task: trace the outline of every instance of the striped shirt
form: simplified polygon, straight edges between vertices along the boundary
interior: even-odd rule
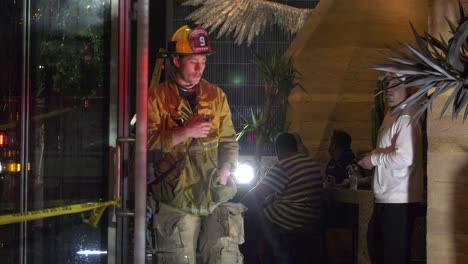
[[[299,228],[309,224],[318,224],[320,219],[322,192],[322,178],[319,167],[314,159],[302,153],[300,153],[279,161],[270,169],[259,184],[268,189],[270,194],[275,194],[274,201],[267,206],[264,210],[265,216],[273,223],[286,230],[291,230]]]

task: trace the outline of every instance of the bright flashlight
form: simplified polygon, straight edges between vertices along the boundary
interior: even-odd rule
[[[239,183],[244,184],[251,182],[254,178],[255,174],[254,169],[251,165],[243,163],[238,165],[235,172],[234,173],[236,179]]]

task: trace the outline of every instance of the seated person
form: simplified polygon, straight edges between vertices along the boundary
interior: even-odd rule
[[[290,133],[282,133],[275,139],[275,144],[278,160],[255,187],[249,191],[241,202],[249,208],[246,213],[245,228],[246,239],[244,247],[245,263],[258,263],[258,240],[262,235],[269,252],[273,252],[275,261],[279,263],[290,263],[292,255],[300,257],[301,252],[290,253],[292,249],[299,249],[294,244],[294,240],[282,239],[285,237],[294,238],[294,234],[308,234],[320,231],[321,225],[322,179],[317,162],[306,154],[299,152],[295,136]],[[310,253],[312,247],[306,244],[302,253]]]
[[[327,165],[325,172],[327,177],[334,177],[336,184],[342,184],[344,180],[349,178],[349,175],[355,175],[360,179],[363,175],[362,170],[357,164],[355,156],[351,148],[351,136],[347,133],[341,130],[334,130],[330,140],[329,151],[331,158]]]

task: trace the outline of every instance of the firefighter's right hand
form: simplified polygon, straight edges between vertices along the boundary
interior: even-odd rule
[[[187,137],[196,138],[206,138],[208,135],[211,129],[211,122],[202,120],[194,120],[185,126],[186,132]]]

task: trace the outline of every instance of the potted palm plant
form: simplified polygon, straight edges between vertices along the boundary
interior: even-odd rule
[[[266,56],[255,55],[254,61],[258,74],[261,76],[265,83],[264,97],[265,99],[262,110],[256,114],[252,109],[250,120],[242,116],[243,122],[243,129],[238,134],[238,140],[248,131],[252,131],[255,135],[256,150],[255,151],[255,159],[258,164],[261,164],[265,143],[272,142],[274,135],[279,131],[284,129],[286,121],[286,112],[288,105],[288,97],[291,91],[296,87],[303,88],[297,80],[300,78],[300,74],[295,68],[291,57],[285,57],[276,51]],[[273,122],[272,117],[273,109],[275,104],[279,106],[279,113],[280,117],[278,122]]]

